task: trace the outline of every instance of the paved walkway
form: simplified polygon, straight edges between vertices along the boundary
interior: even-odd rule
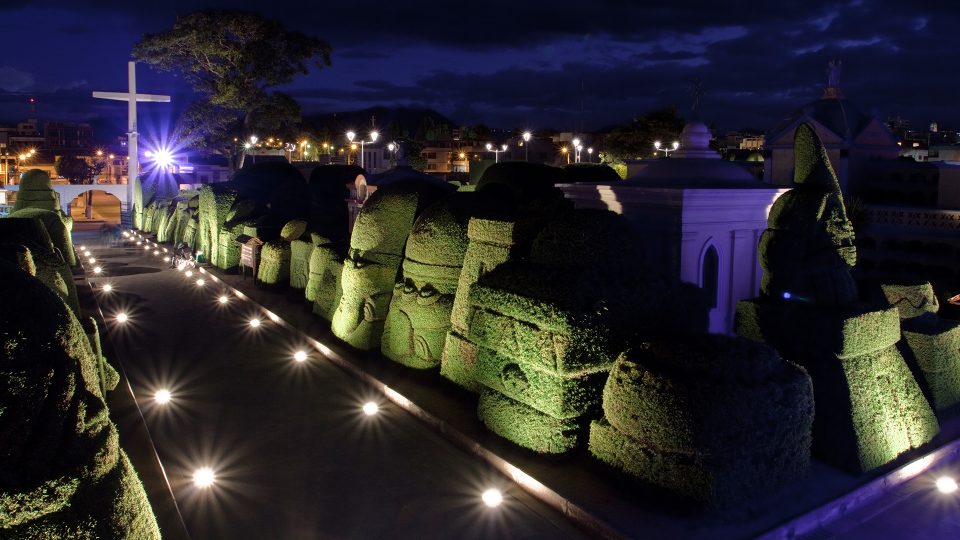
[[[249,302],[233,296],[225,306],[217,302],[221,288],[210,281],[203,287],[134,246],[91,248],[106,277],[93,279],[95,290],[110,282],[111,293],[96,292],[108,324],[114,351],[125,368],[190,535],[193,539],[347,538],[578,538],[586,535],[558,513],[516,487],[482,461],[451,444],[361,382],[330,363],[294,333],[264,318],[261,327],[252,330],[248,320],[262,314]],[[210,466],[217,476],[213,488],[199,489],[191,482],[195,470]],[[500,488],[505,502],[498,508],[485,507],[480,496],[487,488]],[[169,389],[173,400],[161,406],[152,398],[159,389]],[[361,408],[370,401],[379,404],[379,413],[368,417]],[[294,360],[295,351],[311,351],[303,364]],[[130,317],[123,325],[113,318],[122,311]]]
[[[960,496],[942,496],[932,488],[931,472],[891,491],[879,490],[876,498],[850,512],[869,492],[863,480],[814,462],[812,475],[760,501],[741,517],[719,519],[712,515],[676,514],[634,486],[613,482],[590,456],[575,455],[562,460],[545,459],[506,443],[482,429],[465,395],[369,353],[358,353],[335,343],[322,320],[312,316],[295,292],[284,294],[255,288],[250,278],[208,272],[188,278],[138,246],[93,248],[108,277],[93,279],[97,288],[108,281],[116,288],[111,294],[96,293],[108,318],[124,310],[131,320],[122,326],[110,320],[110,336],[129,377],[190,534],[194,538],[574,538],[586,535],[561,514],[529,495],[469,451],[494,453],[547,484],[568,513],[606,522],[629,537],[696,538],[750,538],[767,531],[770,538],[793,538],[792,525],[776,528],[787,516],[803,514],[848,493],[836,508],[824,506],[820,515],[801,518],[800,538],[960,538]],[[469,443],[459,448],[359,380],[372,375],[412,400],[445,426],[454,428]],[[165,502],[156,470],[135,461],[156,506],[168,522],[179,518],[170,500]],[[214,488],[201,491],[189,482],[195,468],[211,466],[218,478]],[[482,505],[480,492],[494,486],[506,493],[505,505],[493,510]],[[335,363],[319,354],[301,332],[329,344]],[[957,453],[952,452],[936,472],[960,475]],[[225,284],[245,292],[242,300],[231,293],[225,306],[216,301]],[[172,390],[172,402],[159,407],[151,397],[160,387]],[[360,408],[370,400],[380,404],[380,414],[366,417]],[[941,443],[960,433],[960,419],[954,418]],[[308,361],[298,364],[292,356],[297,349],[311,352]],[[283,323],[271,322],[258,305],[281,315]],[[252,331],[249,320],[258,315],[264,324]],[[347,372],[334,365],[337,361],[347,363]]]

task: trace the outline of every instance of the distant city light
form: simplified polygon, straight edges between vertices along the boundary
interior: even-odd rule
[[[499,506],[501,504],[503,499],[502,494],[499,490],[495,489],[489,489],[484,491],[482,495],[482,499],[485,505],[492,508]]]
[[[213,470],[209,467],[202,467],[194,472],[193,477],[193,482],[196,487],[203,488],[209,488],[215,483],[216,476]]]
[[[936,479],[936,487],[941,493],[948,494],[956,492],[958,489],[958,485],[954,478],[948,476],[944,476]]]

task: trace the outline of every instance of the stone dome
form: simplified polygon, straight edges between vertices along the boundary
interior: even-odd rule
[[[741,165],[720,159],[720,154],[708,146],[712,136],[708,127],[701,121],[691,121],[684,126],[680,139],[680,147],[666,159],[645,160],[645,166],[635,175],[623,182],[623,185],[657,187],[690,187],[717,188],[732,187],[736,188],[753,187],[763,187],[762,183]]]

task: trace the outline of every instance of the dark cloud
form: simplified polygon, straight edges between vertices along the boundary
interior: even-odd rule
[[[960,85],[957,74],[947,67],[955,55],[954,34],[960,19],[954,2],[919,2],[909,6],[887,1],[789,1],[764,4],[729,2],[640,3],[623,0],[602,0],[588,3],[501,1],[455,5],[413,0],[401,3],[339,2],[316,5],[301,2],[171,1],[159,3],[48,1],[40,8],[26,1],[8,0],[0,11],[5,20],[24,21],[24,14],[34,14],[12,39],[26,39],[47,13],[53,28],[33,50],[0,62],[0,87],[20,92],[67,87],[70,81],[97,81],[98,90],[123,84],[123,63],[140,34],[170,28],[175,16],[204,7],[249,9],[282,19],[289,26],[328,40],[334,47],[333,67],[299,80],[283,89],[298,99],[307,112],[396,104],[432,107],[461,122],[506,126],[550,126],[562,129],[594,128],[623,121],[656,107],[676,105],[683,115],[689,110],[689,86],[699,77],[706,86],[703,115],[723,128],[768,127],[792,109],[821,95],[827,61],[836,57],[844,61],[843,89],[863,110],[883,116],[899,114],[921,123],[933,119],[960,128],[960,113],[952,105]],[[148,92],[183,93],[182,81],[140,68]],[[60,92],[44,99],[69,100],[86,115],[106,112],[86,96]]]

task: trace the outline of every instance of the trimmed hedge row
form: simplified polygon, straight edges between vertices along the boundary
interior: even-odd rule
[[[20,244],[30,249],[37,273],[37,277],[51,289],[57,293],[76,315],[80,313],[78,297],[71,269],[58,253],[42,220],[38,217],[29,218],[25,217],[9,217],[0,220],[0,238],[4,243]]]

